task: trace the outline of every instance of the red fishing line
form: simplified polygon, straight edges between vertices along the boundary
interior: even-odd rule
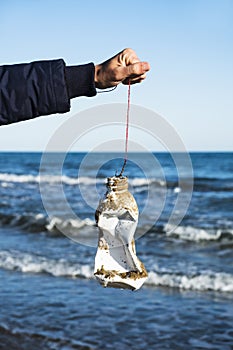
[[[119,176],[122,176],[128,159],[128,142],[129,128],[129,124],[130,106],[130,90],[131,84],[130,86],[130,81],[129,79],[128,88],[128,97],[127,106],[126,121],[126,125],[125,142],[125,150],[124,161],[121,172],[120,172]]]

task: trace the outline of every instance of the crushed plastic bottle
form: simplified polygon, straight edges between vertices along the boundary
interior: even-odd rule
[[[99,238],[98,247],[95,259],[95,269],[94,274],[100,284],[106,287],[111,287],[135,290],[140,288],[147,278],[148,274],[143,264],[136,255],[134,236],[138,221],[138,209],[137,204],[133,196],[128,190],[128,181],[127,177],[121,176],[116,176],[107,178],[107,191],[104,197],[100,202],[96,212],[96,221],[99,228]]]

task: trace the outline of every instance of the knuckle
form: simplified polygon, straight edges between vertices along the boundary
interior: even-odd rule
[[[128,53],[126,54],[131,53],[135,52],[134,51],[133,49],[129,48],[125,48],[123,51],[124,54]]]
[[[139,60],[134,50],[130,48],[127,48],[122,51],[122,57],[124,57],[124,62],[125,60],[126,65],[132,64],[138,62],[139,62]]]

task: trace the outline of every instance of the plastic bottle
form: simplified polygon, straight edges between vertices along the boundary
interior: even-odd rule
[[[95,259],[95,276],[100,283],[106,287],[125,288],[134,290],[140,288],[147,278],[147,272],[143,264],[136,255],[134,236],[138,221],[138,209],[137,204],[133,196],[128,190],[128,181],[127,177],[122,177],[115,176],[107,178],[107,191],[103,199],[102,198],[96,211],[96,221],[99,228],[99,238],[98,247]]]

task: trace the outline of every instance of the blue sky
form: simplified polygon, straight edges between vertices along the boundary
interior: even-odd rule
[[[190,151],[215,150],[233,150],[233,142],[233,4],[232,0],[150,0],[141,1],[133,0],[112,2],[104,0],[95,1],[53,0],[0,0],[1,64],[9,64],[43,59],[64,58],[67,64],[80,64],[90,62],[99,63],[126,47],[132,47],[142,60],[148,60],[152,66],[145,83],[132,87],[132,103],[154,110],[164,116],[175,128]],[[100,94],[93,98],[79,98],[72,102],[72,109],[68,114],[46,117],[0,128],[0,144],[2,150],[42,150],[55,130],[68,118],[74,114],[93,106],[105,103],[126,102],[127,90],[126,86],[121,86],[111,93]]]

